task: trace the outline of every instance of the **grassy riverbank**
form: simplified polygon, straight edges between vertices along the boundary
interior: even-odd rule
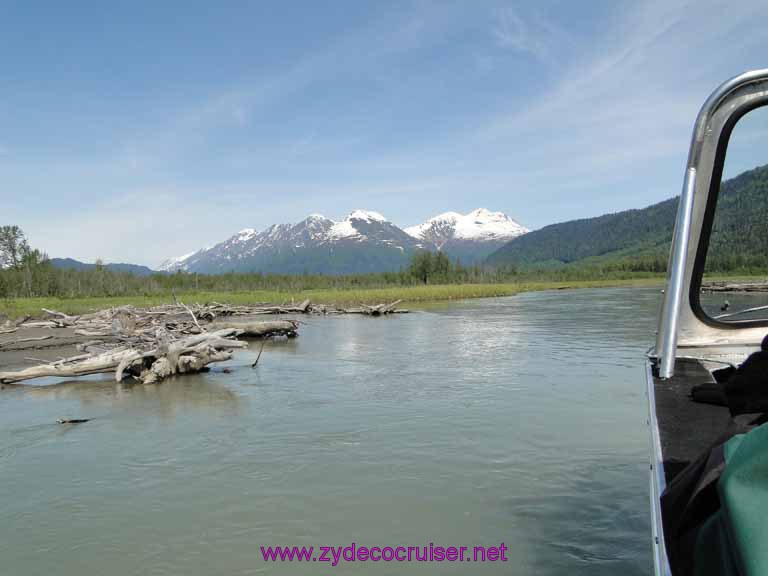
[[[660,277],[622,280],[550,281],[507,283],[425,285],[411,286],[397,286],[381,288],[294,290],[261,290],[242,292],[198,292],[180,293],[176,295],[183,303],[202,303],[214,301],[235,304],[246,304],[261,303],[282,304],[310,299],[315,303],[340,304],[376,304],[400,299],[404,303],[432,302],[513,295],[522,292],[556,289],[660,285],[664,280]],[[106,308],[129,304],[139,307],[146,307],[172,302],[172,295],[75,298],[23,298],[0,301],[0,314],[15,318],[27,315],[36,316],[41,314],[41,308],[47,308],[70,314],[79,314]]]

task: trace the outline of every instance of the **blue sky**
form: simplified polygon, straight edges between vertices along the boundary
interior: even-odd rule
[[[337,220],[355,208],[376,210],[403,227],[448,210],[465,212],[480,206],[504,211],[529,227],[651,204],[679,193],[692,123],[702,101],[721,80],[750,68],[768,66],[767,3],[750,1],[644,2],[497,1],[275,2],[0,2],[0,222],[21,224],[33,244],[51,255],[149,264],[220,241],[240,229],[298,220],[315,211]]]

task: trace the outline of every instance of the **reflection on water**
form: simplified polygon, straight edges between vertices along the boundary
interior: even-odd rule
[[[70,380],[47,385],[26,386],[22,385],[9,386],[5,394],[9,397],[20,396],[27,401],[46,400],[73,404],[78,412],[90,414],[101,409],[118,409],[124,412],[152,413],[164,418],[170,418],[179,411],[185,412],[191,409],[208,410],[225,410],[237,412],[238,404],[244,400],[221,382],[213,381],[207,375],[192,375],[181,377],[174,377],[163,383],[150,385],[134,385],[127,381],[119,384],[112,380],[105,379],[93,380]]]
[[[332,568],[342,574],[609,574],[647,574],[649,565],[643,353],[652,341],[659,291],[618,289],[542,293],[464,303],[391,318],[313,317],[296,340],[268,343],[257,368],[250,368],[261,346],[258,342],[207,374],[177,378],[154,386],[130,386],[101,381],[59,383],[49,387],[12,387],[0,393],[0,554],[9,573],[212,574],[316,574],[311,565],[264,563],[259,545],[381,545],[508,545],[508,564],[410,564],[406,569],[385,563],[352,563]],[[54,424],[61,417],[93,418],[77,427]]]
[[[700,297],[702,309],[709,317],[719,319],[723,322],[753,320],[768,320],[768,292],[739,293],[735,292],[703,292]]]

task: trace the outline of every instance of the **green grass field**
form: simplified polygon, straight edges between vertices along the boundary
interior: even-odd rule
[[[642,286],[659,285],[664,281],[660,277],[626,280],[602,280],[555,282],[531,282],[492,284],[458,284],[393,287],[369,289],[330,289],[294,291],[206,292],[182,293],[176,295],[185,304],[204,303],[213,301],[231,304],[246,304],[265,303],[276,304],[297,303],[307,298],[317,304],[333,304],[341,306],[355,304],[375,304],[394,301],[399,299],[406,303],[434,302],[513,295],[522,292],[574,288],[586,288],[620,286]],[[47,308],[74,315],[122,305],[133,305],[137,307],[148,307],[172,302],[171,294],[163,296],[71,298],[28,298],[0,301],[0,314],[13,318],[42,315],[41,308]]]

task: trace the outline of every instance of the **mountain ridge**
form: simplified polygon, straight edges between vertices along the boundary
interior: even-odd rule
[[[115,272],[128,272],[138,276],[148,276],[157,272],[144,265],[125,263],[103,263],[104,269]],[[57,257],[48,259],[52,266],[59,269],[72,270],[91,270],[96,268],[96,263],[87,263],[71,258],[62,258]]]
[[[354,210],[342,220],[335,221],[315,212],[296,224],[274,224],[261,231],[251,228],[245,228],[227,239],[210,247],[167,260],[161,264],[160,270],[171,272],[179,270],[204,273],[253,272],[286,274],[317,273],[334,275],[359,273],[396,271],[408,265],[413,254],[419,250],[445,250],[450,257],[468,263],[481,261],[510,238],[528,230],[504,214],[483,209],[478,209],[466,215],[445,213],[455,215],[440,232],[445,237],[443,242],[436,242],[432,236],[421,234],[437,217],[428,220],[424,223],[407,229],[400,228],[378,212],[367,210]]]

